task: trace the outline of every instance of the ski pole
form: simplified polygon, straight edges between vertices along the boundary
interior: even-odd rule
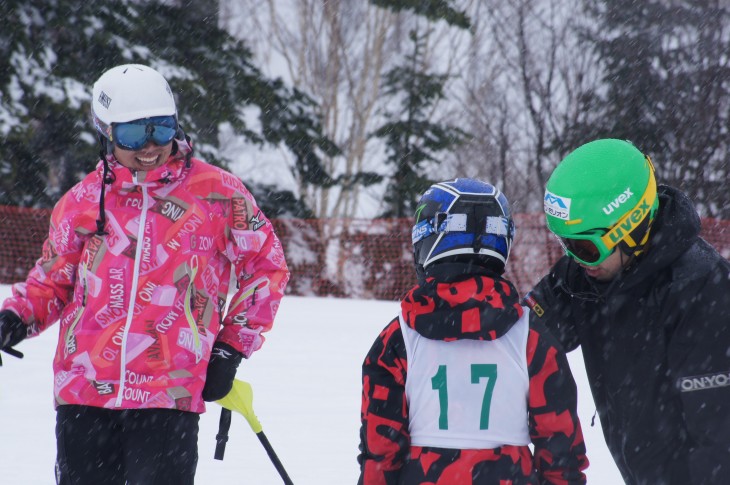
[[[235,379],[231,390],[228,395],[216,402],[222,406],[221,415],[219,426],[219,432],[216,438],[217,442],[215,458],[222,461],[226,442],[228,438],[227,433],[230,426],[231,415],[231,411],[235,411],[241,414],[247,421],[261,443],[280,476],[283,480],[285,485],[294,485],[263,431],[262,427],[253,410],[253,393],[251,385],[247,382]]]

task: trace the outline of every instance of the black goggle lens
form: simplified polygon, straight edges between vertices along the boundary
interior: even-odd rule
[[[600,250],[592,241],[585,239],[576,239],[560,238],[560,240],[567,250],[569,251],[579,259],[587,263],[595,263],[600,260],[601,256]]]

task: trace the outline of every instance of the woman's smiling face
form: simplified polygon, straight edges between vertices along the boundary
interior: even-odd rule
[[[162,146],[157,145],[149,140],[147,144],[138,150],[129,150],[123,149],[115,145],[113,152],[115,157],[120,164],[132,170],[141,171],[149,171],[161,166],[166,163],[172,152],[172,142]]]

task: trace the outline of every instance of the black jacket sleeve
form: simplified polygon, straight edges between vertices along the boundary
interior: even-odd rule
[[[724,482],[730,474],[730,263],[717,255],[710,247],[701,242],[690,250],[681,263],[675,266],[675,273],[672,290],[667,301],[676,311],[677,325],[670,343],[668,359],[670,368],[680,393],[686,427],[691,443],[688,459],[692,483],[703,484],[712,484]],[[705,272],[699,269],[711,261],[715,261]]]
[[[398,485],[400,472],[409,449],[410,438],[408,430],[408,420],[405,387],[406,372],[407,366],[405,344],[397,317],[383,330],[368,353],[363,364],[360,445],[360,453],[358,459],[361,469],[359,484],[376,485]]]
[[[576,326],[569,302],[570,295],[564,289],[568,283],[564,280],[567,273],[567,266],[572,262],[563,256],[547,275],[542,278],[532,290],[524,297],[523,304],[530,308],[530,322],[537,322],[545,326],[559,342],[565,352],[569,352],[579,347],[579,340]]]
[[[577,389],[565,355],[554,338],[540,322],[531,322],[527,350],[528,371],[530,379],[528,407],[530,436],[534,446],[535,465],[542,483],[549,484],[575,485],[587,483],[583,470],[589,466],[581,426],[577,413]]]

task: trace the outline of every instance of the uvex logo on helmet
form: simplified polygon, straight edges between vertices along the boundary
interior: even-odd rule
[[[614,210],[619,208],[622,204],[629,200],[630,197],[634,195],[631,191],[630,187],[627,187],[621,195],[620,195],[603,208],[603,212],[607,215],[610,215]]]
[[[612,247],[622,240],[628,234],[647,216],[652,206],[651,194],[645,194],[634,210],[628,213],[606,234],[601,238],[605,241],[609,240],[612,242],[607,246]]]

